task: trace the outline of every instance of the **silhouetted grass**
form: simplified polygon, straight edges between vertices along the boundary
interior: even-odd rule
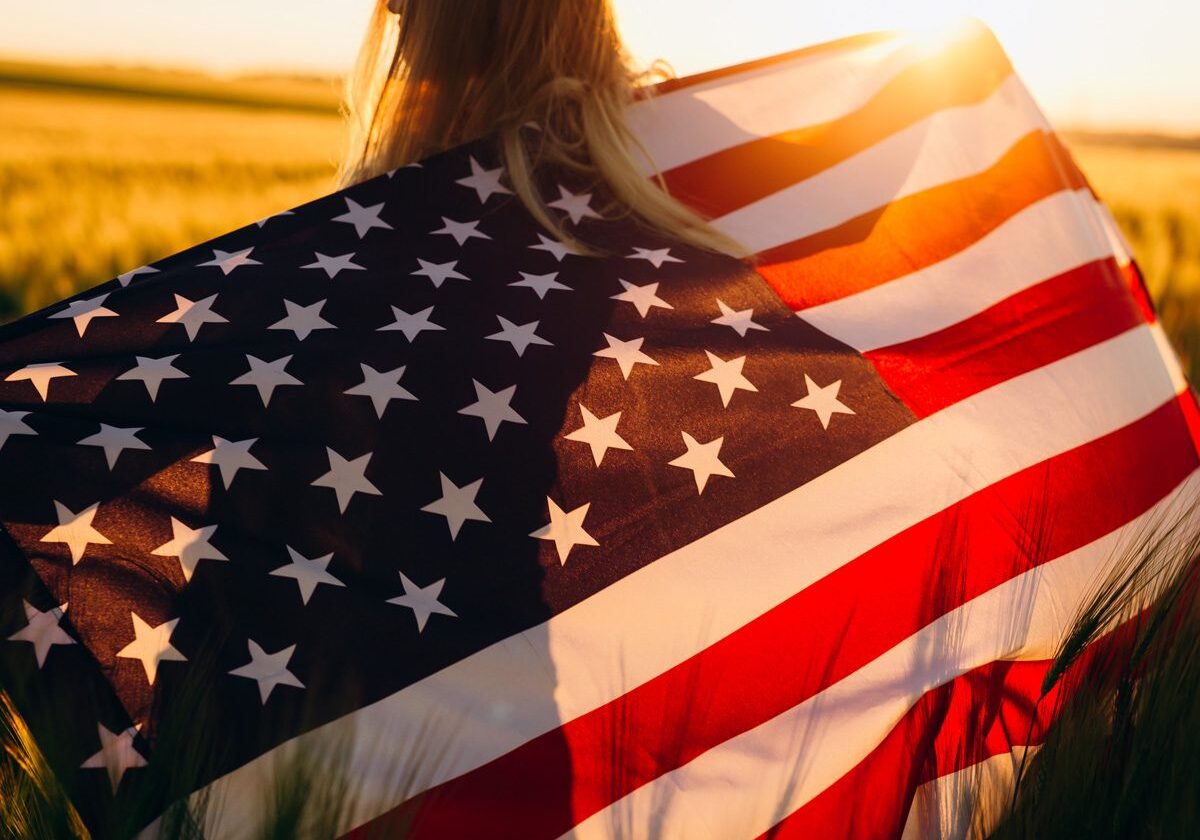
[[[0,759],[0,838],[67,838],[88,836],[81,821],[45,760],[29,729],[13,705],[7,693],[0,690],[0,746],[4,747]]]
[[[969,810],[960,825],[996,826],[993,836],[1005,840],[1060,837],[1117,838],[1176,838],[1193,836],[1200,821],[1200,632],[1200,521],[1195,504],[1154,522],[1110,558],[1109,567],[1064,638],[1041,687],[1044,700],[1055,689],[1061,705],[1044,745],[1025,754],[1013,791],[954,805]],[[175,802],[156,823],[160,840],[196,840],[218,801],[187,794],[199,785],[210,762],[219,761],[204,733],[220,729],[219,710],[207,709],[205,669],[215,664],[197,655],[189,678],[162,713],[154,733],[155,751],[144,773],[154,775],[154,784],[94,836],[124,840],[136,835],[148,802]],[[348,743],[318,752],[285,751],[264,794],[254,838],[334,838],[352,826],[356,798]],[[29,732],[4,693],[0,694],[0,837],[39,840],[91,837],[62,791]],[[451,745],[417,743],[391,764],[397,802],[412,791],[417,768],[436,765]],[[636,825],[618,808],[613,836],[653,837],[659,827]],[[403,837],[408,824],[391,822],[385,836]],[[614,728],[613,752],[635,748],[619,742],[622,726]],[[1017,754],[1028,733],[1010,732]],[[1036,554],[1040,541],[1035,528],[1027,550]]]
[[[1055,837],[1120,838],[1179,838],[1195,836],[1200,828],[1200,639],[1200,538],[1197,534],[1197,513],[1193,508],[1175,529],[1167,529],[1140,547],[1129,563],[1121,563],[1102,585],[1065,640],[1043,688],[1046,693],[1061,679],[1071,680],[1062,709],[1044,744],[1021,770],[1010,809],[993,836],[1002,840]],[[1090,643],[1117,626],[1119,643],[1111,644],[1074,679],[1064,676]]]

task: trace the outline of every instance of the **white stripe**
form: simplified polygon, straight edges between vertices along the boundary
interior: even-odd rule
[[[1013,746],[1009,752],[997,754],[964,769],[937,778],[917,788],[900,840],[951,840],[983,838],[992,833],[1007,810],[1017,773],[1023,762],[1030,761],[1040,745],[1027,746]]]
[[[809,483],[645,567],[536,628],[485,649],[404,690],[293,740],[288,749],[350,744],[353,748],[350,766],[359,798],[354,820],[366,821],[404,798],[381,783],[404,775],[410,795],[473,769],[663,673],[893,535],[1009,475],[1135,421],[1176,395],[1149,328],[1138,327],[1120,336],[979,393],[913,425]],[[236,836],[261,809],[262,790],[268,790],[275,758],[269,753],[213,783],[229,807],[215,809],[214,834]],[[440,760],[414,760],[411,774],[399,773],[389,764],[423,742]],[[753,558],[754,574],[730,558]]]
[[[629,126],[642,141],[656,165],[663,171],[756,139],[840,118],[862,107],[895,76],[925,58],[906,37],[897,35],[879,43],[844,51],[818,53],[697,84],[632,104],[626,112]],[[654,170],[647,164],[646,173]]]
[[[1033,131],[1049,131],[1049,126],[1019,79],[1011,74],[990,97],[978,104],[943,109],[834,166],[796,184],[714,220],[713,225],[756,253],[823,231],[909,195],[946,183],[978,174],[993,166],[1016,142]]]
[[[1092,217],[1097,207],[1088,190],[1064,190],[1030,205],[957,254],[918,271],[846,297],[800,311],[798,315],[821,330],[863,352],[917,338],[958,323],[1011,296],[1059,274],[1113,254],[1110,241],[1098,230]]]
[[[613,837],[613,826],[661,826],[663,838],[724,838],[757,836],[819,794],[867,756],[923,694],[973,669],[997,660],[1051,659],[1062,636],[1093,593],[1098,574],[1150,528],[1181,517],[1200,496],[1200,473],[1198,469],[1162,502],[1121,529],[1006,582],[949,613],[826,690],[773,719],[706,752],[683,767],[655,779],[577,826],[568,836],[584,840]]]
[[[1170,377],[1174,387],[1179,392],[1185,392],[1190,387],[1174,349],[1164,331],[1160,322],[1156,321],[1150,328],[1158,348],[1161,360]]]
[[[1132,262],[1132,250],[1109,208],[1101,202],[1095,202],[1099,212],[1099,219],[1117,257],[1118,262],[1123,268]]]

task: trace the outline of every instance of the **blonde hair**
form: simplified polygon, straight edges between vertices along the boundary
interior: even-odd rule
[[[347,185],[495,132],[510,186],[535,219],[565,244],[591,252],[552,215],[535,185],[535,172],[544,165],[560,167],[607,186],[617,206],[601,208],[602,215],[630,213],[670,237],[698,247],[743,256],[746,251],[668,193],[660,174],[647,178],[631,150],[650,158],[625,121],[625,110],[647,75],[633,72],[607,0],[393,0],[377,0],[347,93],[350,140],[339,181]],[[533,122],[539,131],[523,128]]]

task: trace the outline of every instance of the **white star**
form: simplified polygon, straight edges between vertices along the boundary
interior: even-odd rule
[[[106,769],[114,794],[117,790],[126,770],[147,766],[146,759],[134,748],[133,739],[137,731],[133,726],[118,734],[110,731],[101,724],[97,725],[101,745],[100,750],[83,762],[81,769]]]
[[[283,319],[271,325],[268,329],[283,329],[293,331],[298,340],[304,341],[314,330],[335,329],[334,325],[322,318],[320,314],[322,308],[327,301],[323,299],[307,306],[303,306],[285,299],[284,303],[287,314]]]
[[[198,301],[192,301],[178,294],[174,294],[177,309],[156,320],[160,323],[179,323],[185,327],[189,340],[193,340],[201,327],[206,323],[227,323],[227,319],[210,309],[218,294],[211,295]]]
[[[455,221],[442,216],[443,227],[437,230],[431,231],[432,235],[452,235],[458,245],[462,245],[468,240],[472,238],[491,239],[491,237],[477,230],[479,220],[462,222]]]
[[[10,411],[0,408],[0,450],[11,436],[18,435],[35,435],[38,433],[24,422],[24,418],[28,416],[30,412],[24,411]]]
[[[230,382],[229,385],[250,385],[256,387],[262,400],[264,407],[268,406],[275,388],[282,385],[302,385],[301,381],[285,371],[286,365],[292,360],[292,355],[287,355],[268,363],[247,353],[246,357],[251,369]]]
[[[600,215],[590,208],[591,193],[577,194],[572,193],[560,184],[559,186],[560,198],[552,202],[548,202],[547,206],[563,210],[568,216],[573,224],[577,224],[584,218],[600,218]]]
[[[301,688],[306,687],[287,667],[296,647],[294,644],[270,655],[253,640],[248,640],[248,650],[252,660],[247,664],[231,670],[229,674],[255,680],[258,685],[261,701],[264,706],[274,687],[278,685],[284,685]]]
[[[336,495],[340,512],[344,513],[355,493],[361,493],[378,496],[383,494],[365,476],[365,471],[372,456],[370,452],[352,460],[345,459],[331,448],[326,448],[330,470],[312,482],[312,486],[332,488]]]
[[[216,465],[220,472],[225,489],[228,490],[239,469],[267,470],[267,467],[248,451],[259,439],[251,438],[239,441],[230,441],[216,435],[212,436],[213,449],[191,458],[191,462]]]
[[[820,387],[805,373],[807,393],[805,397],[791,404],[792,406],[812,410],[816,413],[824,429],[828,429],[829,423],[833,414],[842,414],[855,415],[854,411],[838,400],[838,395],[842,379],[837,380],[826,386]]]
[[[581,256],[577,251],[563,243],[562,243],[538,233],[539,244],[527,246],[533,250],[543,250],[548,252],[555,257],[556,261],[560,262],[568,255]]]
[[[362,383],[343,392],[348,395],[360,395],[370,397],[378,417],[382,418],[384,411],[392,399],[418,400],[406,389],[398,384],[407,367],[403,365],[389,371],[381,372],[366,364],[360,363],[364,379]]]
[[[598,546],[597,542],[582,527],[591,503],[586,503],[569,512],[564,512],[551,498],[547,496],[550,523],[530,533],[531,537],[554,542],[560,562],[564,566],[571,549],[576,545]]]
[[[459,410],[458,413],[483,418],[489,440],[494,439],[496,433],[501,424],[506,421],[521,424],[527,423],[510,405],[515,392],[516,385],[494,392],[473,378],[477,401]]]
[[[59,623],[66,608],[66,604],[44,611],[39,610],[27,601],[23,601],[27,625],[6,638],[11,641],[26,641],[33,645],[38,668],[41,669],[52,645],[75,645],[75,640],[62,629]]]
[[[698,493],[702,493],[710,476],[715,475],[731,477],[735,476],[717,457],[724,438],[719,437],[707,443],[701,444],[687,432],[681,432],[687,449],[684,454],[669,462],[670,465],[688,469],[693,471]]]
[[[727,407],[735,391],[739,389],[755,392],[759,390],[741,372],[746,359],[745,355],[726,361],[706,350],[706,354],[711,368],[693,377],[701,381],[717,384],[723,405]]]
[[[564,290],[571,291],[570,287],[557,281],[558,272],[552,272],[547,274],[537,275],[519,271],[522,279],[508,284],[514,287],[526,287],[532,289],[540,299],[544,299],[549,290]]]
[[[88,544],[108,545],[112,542],[92,527],[92,521],[98,510],[99,502],[83,509],[79,513],[75,513],[58,501],[54,501],[58,521],[58,525],[41,538],[40,542],[59,542],[67,544],[70,550],[73,565],[78,564],[82,558]]]
[[[444,263],[435,263],[418,258],[419,269],[410,273],[416,276],[424,276],[431,280],[435,288],[439,288],[446,279],[457,279],[470,280],[470,278],[456,270],[458,261],[454,260]]]
[[[27,380],[32,383],[43,401],[47,401],[49,384],[52,379],[60,377],[73,376],[77,374],[59,363],[52,362],[30,364],[8,375],[4,380],[9,382]]]
[[[381,220],[380,214],[384,207],[383,203],[365,207],[349,198],[343,198],[349,211],[342,215],[334,218],[331,221],[348,223],[353,225],[359,238],[363,238],[371,228],[392,229],[391,225]]]
[[[475,500],[483,479],[479,479],[462,487],[458,487],[443,473],[439,473],[441,485],[442,497],[421,508],[423,511],[445,516],[453,540],[455,540],[463,524],[467,521],[491,522],[490,518],[476,505]]]
[[[249,257],[254,248],[248,248],[238,252],[228,252],[214,248],[214,258],[208,262],[200,263],[198,267],[215,266],[220,268],[226,277],[238,267],[263,264]]]
[[[287,550],[291,558],[291,563],[271,571],[270,575],[295,579],[298,586],[303,604],[307,604],[317,586],[321,584],[344,587],[344,583],[327,571],[328,566],[333,556],[332,552],[316,558],[307,558],[288,545]]]
[[[138,276],[144,274],[159,273],[159,269],[149,266],[143,266],[116,276],[121,286],[128,286],[129,282]]]
[[[116,653],[116,657],[141,660],[149,684],[154,685],[159,664],[164,661],[187,661],[187,658],[170,643],[171,636],[180,619],[176,618],[153,627],[136,614],[131,612],[131,616],[136,638]]]
[[[415,313],[409,313],[395,306],[391,307],[395,319],[394,323],[381,327],[376,331],[402,331],[410,344],[422,331],[437,331],[444,330],[444,327],[433,322],[428,318],[434,307],[432,306]]]
[[[471,175],[457,180],[456,183],[470,188],[476,191],[479,201],[484,204],[492,194],[508,194],[512,192],[499,182],[504,173],[503,168],[499,167],[491,170],[485,170],[472,155],[469,159],[471,171]]]
[[[603,418],[597,418],[583,404],[579,404],[584,426],[565,436],[566,440],[586,443],[590,446],[596,466],[599,467],[605,454],[609,448],[632,450],[631,446],[615,431],[621,416],[620,411]]]
[[[657,366],[658,362],[641,351],[640,348],[645,338],[637,338],[625,341],[616,338],[604,332],[604,337],[608,343],[608,347],[594,352],[594,356],[615,359],[618,363],[624,379],[628,379],[636,363]]]
[[[175,354],[158,358],[137,356],[135,367],[117,376],[116,380],[141,380],[145,386],[152,402],[156,400],[159,387],[164,380],[188,378],[188,375],[173,366],[173,361],[178,358],[180,354]]]
[[[103,448],[108,466],[110,470],[114,467],[119,456],[124,449],[149,450],[150,446],[135,436],[144,429],[142,427],[126,428],[100,423],[101,430],[97,433],[78,441],[78,445],[85,445],[98,446]]]
[[[660,268],[664,262],[683,263],[681,259],[674,257],[669,254],[670,248],[654,249],[650,249],[634,247],[634,253],[627,255],[627,259],[643,259],[648,261],[656,268]]]
[[[674,307],[656,295],[659,283],[655,282],[639,286],[618,278],[625,291],[610,297],[613,299],[632,303],[636,308],[640,316],[645,318],[651,307],[658,307],[670,309]]]
[[[294,215],[294,212],[290,210],[285,210],[265,217],[256,221],[255,223],[257,227],[262,228],[270,221],[276,218]]]
[[[52,319],[72,318],[79,337],[83,337],[87,328],[93,319],[103,317],[117,317],[118,313],[101,305],[110,294],[106,293],[86,300],[73,300],[63,309],[49,316]]]
[[[210,543],[218,525],[210,525],[195,529],[191,528],[171,515],[172,539],[151,551],[153,556],[174,557],[179,559],[185,582],[190,580],[200,561],[206,559],[228,561],[227,557]]]
[[[388,600],[388,603],[399,605],[412,610],[417,623],[418,633],[422,633],[430,616],[436,614],[457,617],[456,613],[439,601],[440,594],[445,582],[444,578],[424,587],[419,587],[401,572],[400,575],[405,594]]]
[[[523,357],[524,352],[530,344],[552,346],[552,343],[534,333],[540,322],[536,320],[522,325],[518,325],[501,316],[497,316],[502,330],[485,337],[488,339],[509,342],[519,357]]]
[[[718,298],[717,303],[722,315],[711,320],[711,323],[728,326],[735,330],[740,337],[744,337],[749,329],[767,331],[768,328],[752,320],[753,309],[735,311]]]
[[[353,262],[354,252],[338,256],[328,256],[319,252],[314,252],[315,262],[302,266],[303,269],[313,269],[325,271],[329,279],[335,278],[342,270],[366,270],[364,267]]]

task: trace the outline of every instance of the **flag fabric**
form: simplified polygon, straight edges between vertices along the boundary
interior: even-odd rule
[[[62,783],[98,837],[124,820],[149,826],[173,799],[204,800],[207,837],[251,837],[289,761],[329,756],[353,794],[340,828],[354,837],[916,837],[961,834],[983,788],[1002,786],[1052,722],[1051,705],[1035,703],[1057,641],[1114,551],[1198,493],[1197,408],[1116,227],[986,29],[973,24],[936,43],[894,34],[865,36],[664,84],[631,107],[630,120],[671,190],[756,254],[755,265],[684,246],[611,211],[603,186],[543,172],[551,207],[599,253],[585,257],[549,237],[514,198],[493,144],[485,138],[236,230],[0,328],[1,676]]]

